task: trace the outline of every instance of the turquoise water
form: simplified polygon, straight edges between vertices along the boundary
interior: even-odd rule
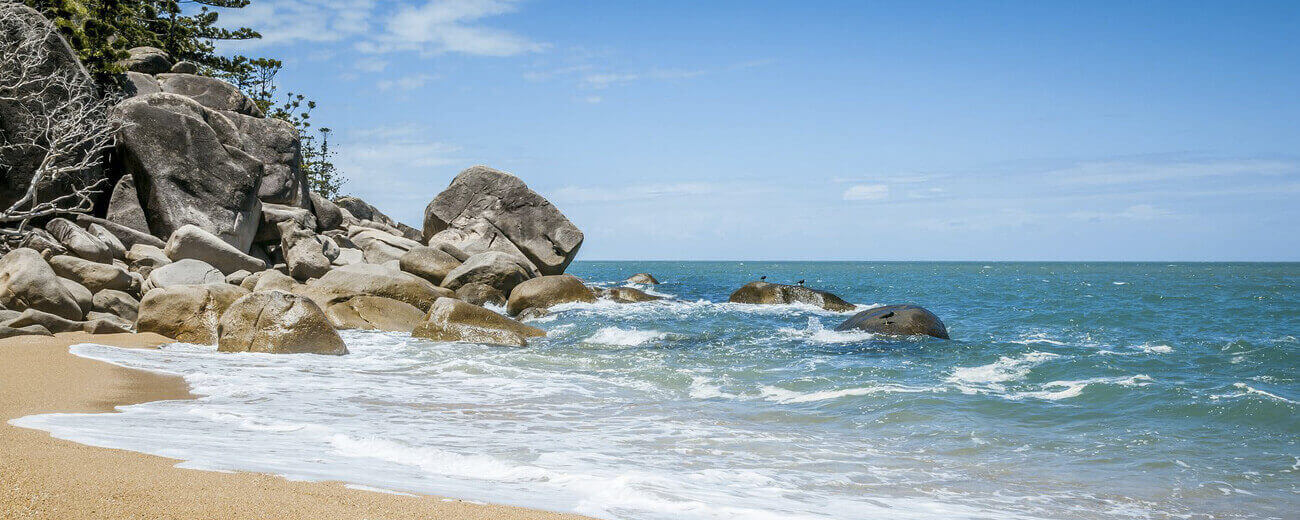
[[[1300,509],[1300,290],[1300,264],[1102,263],[989,263],[576,262],[570,273],[609,286],[640,270],[666,283],[652,289],[674,300],[639,304],[570,304],[536,323],[550,334],[524,349],[428,342],[397,333],[346,332],[350,357],[217,354],[211,346],[175,345],[156,352],[85,346],[75,352],[120,364],[183,374],[204,399],[136,405],[117,415],[46,415],[17,421],[74,440],[178,457],[195,467],[269,471],[301,478],[334,478],[385,489],[422,492],[621,518],[1294,518]],[[801,279],[860,305],[917,303],[941,316],[954,340],[889,338],[832,329],[850,315],[797,306],[723,304],[732,290],[764,274],[777,283]]]

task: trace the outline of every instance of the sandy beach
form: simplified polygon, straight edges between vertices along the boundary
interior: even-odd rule
[[[6,422],[0,426],[0,518],[105,519],[255,519],[350,519],[575,519],[584,517],[504,506],[484,505],[429,496],[406,496],[350,489],[337,482],[292,482],[273,475],[249,473],[223,473],[175,468],[176,460],[119,450],[97,448],[51,438],[46,432],[10,426],[7,420],[28,415],[55,412],[112,412],[116,406],[159,400],[192,398],[182,378],[129,369],[69,355],[68,346],[88,342],[125,347],[149,348],[171,340],[156,334],[117,334],[92,336],[82,333],[64,333],[53,338],[28,336],[0,340],[0,416]]]

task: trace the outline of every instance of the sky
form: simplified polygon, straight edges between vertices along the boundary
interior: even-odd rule
[[[258,41],[223,44],[220,50],[281,59],[280,89],[305,93],[319,104],[311,120],[333,129],[336,163],[349,180],[343,191],[367,200],[398,220],[420,227],[424,206],[462,170],[479,163],[513,173],[555,204],[586,236],[579,260],[1300,260],[1300,2],[867,2],[456,0],[254,0],[248,8],[223,12],[223,24],[249,26],[264,34]]]

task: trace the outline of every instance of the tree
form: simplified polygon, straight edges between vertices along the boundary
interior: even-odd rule
[[[20,234],[31,220],[62,214],[90,211],[95,195],[105,190],[106,177],[97,174],[105,151],[112,147],[118,126],[107,116],[116,99],[99,96],[94,80],[77,70],[59,66],[60,59],[51,49],[51,42],[58,38],[53,27],[45,24],[25,25],[20,12],[11,5],[0,6],[0,27],[31,27],[31,33],[18,38],[0,38],[0,102],[5,108],[5,117],[15,118],[5,125],[13,131],[0,144],[0,150],[6,158],[22,158],[22,164],[35,164],[35,169],[21,196],[6,208],[0,208],[0,225],[17,227],[3,230],[9,235]],[[59,186],[49,200],[41,200],[42,187]],[[16,164],[4,164],[6,171],[10,173]]]

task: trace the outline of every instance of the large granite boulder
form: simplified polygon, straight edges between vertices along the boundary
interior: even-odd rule
[[[461,300],[475,305],[482,306],[489,304],[500,306],[506,305],[507,301],[506,295],[496,288],[479,283],[469,283],[459,287],[455,291],[456,297]]]
[[[348,238],[362,250],[367,262],[378,264],[399,259],[407,252],[422,245],[418,242],[380,230],[359,226],[354,226],[348,229]]]
[[[311,231],[317,230],[317,222],[313,212],[304,208],[263,202],[261,218],[254,241],[260,244],[277,243],[281,241],[279,224],[291,221],[295,226]]]
[[[525,309],[531,308],[546,309],[555,305],[572,302],[593,302],[597,300],[596,295],[577,277],[567,274],[538,277],[521,283],[510,293],[507,305],[507,312],[512,315],[516,315]]]
[[[331,305],[325,309],[326,314],[335,329],[349,329],[378,330],[409,333],[424,320],[425,312],[410,304],[389,298],[365,295],[359,295]]]
[[[71,254],[89,261],[108,264],[112,262],[113,256],[111,249],[102,241],[86,230],[78,226],[73,222],[63,218],[56,218],[51,220],[45,225],[45,229]]]
[[[218,352],[303,353],[342,355],[348,353],[343,341],[321,309],[309,298],[279,291],[250,293],[231,304],[218,321]]]
[[[198,226],[187,224],[174,231],[169,238],[163,251],[169,259],[176,261],[184,259],[194,259],[203,261],[225,274],[233,273],[240,270],[261,271],[267,267],[264,262],[245,253]]]
[[[122,241],[111,231],[104,226],[100,224],[92,222],[83,224],[86,230],[97,239],[108,247],[113,259],[118,260],[125,260],[126,251],[126,247]]]
[[[98,263],[67,255],[60,255],[51,257],[48,263],[58,276],[71,280],[85,287],[92,293],[107,289],[122,291],[132,290],[133,280],[126,269],[117,265]]]
[[[419,277],[396,269],[374,264],[355,264],[332,269],[321,277],[308,283],[309,292],[318,303],[325,307],[358,295],[366,295],[386,297],[410,304],[420,309],[428,309],[431,304],[440,297],[453,297],[454,293],[450,290],[438,287]]]
[[[125,123],[118,133],[118,150],[125,174],[132,174],[151,234],[167,237],[184,225],[193,224],[217,236],[243,253],[248,250],[261,218],[260,203],[257,194],[262,174],[262,163],[241,150],[238,132],[228,118],[183,96],[161,93],[127,99],[116,106],[112,112]]]
[[[277,118],[254,117],[234,112],[224,112],[238,130],[243,149],[263,164],[263,173],[258,195],[263,202],[305,208],[311,208],[307,180],[301,168],[301,152],[298,131],[291,123]]]
[[[521,257],[496,251],[485,251],[471,256],[464,263],[447,273],[441,284],[442,287],[454,290],[466,284],[477,283],[495,288],[508,296],[517,285],[537,276],[530,262]]]
[[[460,266],[462,262],[444,250],[425,246],[417,246],[404,253],[399,260],[399,264],[402,270],[416,275],[436,285],[440,284],[452,270]]]
[[[107,289],[92,294],[92,311],[115,315],[134,323],[138,317],[139,301],[128,293],[122,291]]]
[[[0,72],[1,83],[14,85],[0,93],[0,209],[8,208],[24,197],[38,169],[46,158],[50,139],[61,131],[47,132],[48,121],[63,123],[76,116],[70,115],[83,105],[73,99],[100,99],[97,85],[77,58],[77,54],[60,35],[58,30],[38,12],[18,2],[0,2],[0,8],[8,22],[0,26],[0,56],[6,57],[19,52],[36,58],[19,66],[18,60],[7,60]],[[105,179],[103,168],[97,166],[86,170],[65,172],[57,176],[45,176],[36,187],[36,200],[44,202],[74,192],[77,187],[90,186]],[[67,166],[68,161],[46,166]],[[25,82],[17,81],[23,77],[32,79]]]
[[[880,334],[899,335],[926,335],[944,339],[951,339],[943,322],[931,312],[919,306],[905,304],[873,308],[856,314],[836,327],[836,331],[859,330]]]
[[[146,46],[141,46],[128,49],[128,57],[118,62],[123,69],[141,74],[154,75],[169,72],[173,66],[170,54],[158,48]]]
[[[4,325],[11,328],[31,330],[38,326],[50,332],[56,333],[71,332],[86,332],[95,334],[130,332],[129,324],[125,324],[119,320],[105,319],[96,319],[84,321],[78,320],[70,320],[60,316],[33,309],[29,309],[22,312],[20,316],[8,322]]]
[[[335,203],[315,192],[309,192],[309,199],[316,218],[319,230],[323,231],[339,229],[343,226],[343,216],[341,210]]]
[[[133,176],[128,174],[121,177],[116,183],[110,196],[106,219],[119,225],[146,234],[150,233],[148,221],[141,204],[141,199]]]
[[[142,291],[148,293],[155,289],[181,285],[191,285],[224,284],[226,278],[222,272],[209,264],[200,260],[187,258],[150,270]]]
[[[179,285],[155,289],[146,293],[139,306],[136,327],[138,332],[154,332],[181,342],[200,344],[214,344],[217,340],[217,326],[222,315],[232,303],[249,293],[244,289],[223,282],[203,285]]]
[[[165,246],[164,241],[150,234],[107,220],[80,213],[76,218],[79,224],[86,227],[99,226],[114,235],[128,251],[135,244],[142,244],[161,248]]]
[[[120,83],[123,93],[127,97],[131,97],[157,93],[162,91],[156,79],[151,75],[134,71],[126,71],[120,78]]]
[[[146,277],[147,277],[152,270],[172,263],[163,250],[159,247],[143,244],[135,244],[127,251],[126,260],[131,270],[137,272]]]
[[[44,230],[39,228],[27,228],[26,235],[19,241],[19,247],[31,249],[44,253],[47,251],[53,255],[69,254],[67,249],[63,246],[50,234]]]
[[[844,312],[854,310],[855,306],[828,292],[808,288],[801,285],[787,285],[756,281],[743,286],[731,294],[729,301],[736,303],[761,304],[786,304],[801,303],[815,306],[835,312]]]
[[[583,233],[547,200],[530,189],[515,176],[483,166],[475,166],[460,173],[445,191],[441,193],[426,207],[423,234],[426,241],[436,238],[453,244],[468,253],[473,254],[491,250],[521,254],[531,262],[542,275],[562,274],[576,254],[583,241]]]
[[[89,312],[93,310],[93,295],[91,291],[84,286],[70,279],[60,277],[58,280],[73,296],[77,302],[83,318]]]
[[[372,205],[359,198],[350,196],[345,196],[339,198],[334,201],[337,206],[345,210],[356,219],[372,221],[380,224],[385,227],[396,228],[398,223]],[[401,235],[400,231],[396,234]]]
[[[328,256],[331,251],[336,259],[340,251],[337,246],[330,240],[298,226],[293,222],[283,222],[279,224],[281,239],[281,251],[285,259],[290,276],[299,280],[304,280],[321,277],[331,269],[331,263],[333,259]]]
[[[162,92],[185,96],[212,110],[229,111],[244,115],[262,118],[263,114],[254,102],[235,86],[225,81],[215,78],[190,74],[164,73],[155,75]]]
[[[38,251],[26,248],[20,248],[9,252],[0,259],[0,305],[13,310],[35,309],[72,320],[80,320],[83,316],[82,309],[74,295],[59,281],[59,277]]]
[[[412,336],[439,341],[446,341],[476,343],[521,347],[527,345],[527,338],[545,336],[545,331],[526,325],[487,309],[451,298],[439,298],[431,307],[423,322],[412,331]]]

